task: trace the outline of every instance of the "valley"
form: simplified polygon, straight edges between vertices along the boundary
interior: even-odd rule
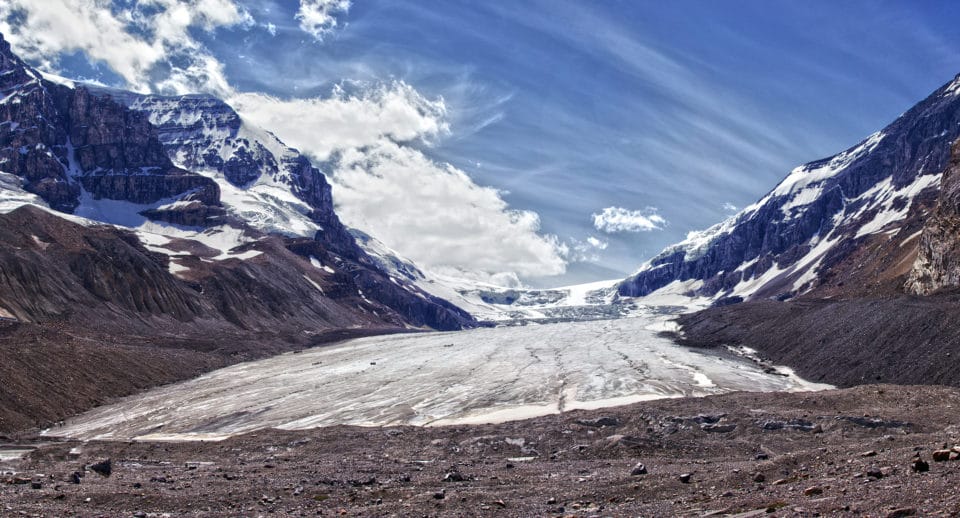
[[[462,73],[411,74],[421,60],[402,61],[409,70],[391,82],[302,78],[281,92],[266,84],[287,79],[253,60],[229,68],[231,75],[252,67],[265,74],[238,87],[227,82],[222,64],[198,42],[173,61],[124,67],[151,76],[142,82],[61,78],[58,59],[25,42],[17,27],[39,14],[25,7],[0,20],[0,116],[0,516],[449,516],[931,516],[960,514],[960,242],[960,75],[952,77],[906,110],[784,175],[769,191],[762,168],[822,137],[789,139],[771,129],[801,120],[754,121],[732,96],[687,104],[635,88],[648,105],[618,104],[577,87],[591,102],[576,102],[539,83],[523,130],[500,134],[528,81],[483,82],[484,67],[469,62]],[[616,33],[617,65],[595,76],[618,86],[638,61],[658,62],[656,77],[682,70],[662,94],[724,91],[718,82],[682,85],[700,72]],[[314,36],[311,49],[339,44],[322,38],[351,7],[351,1],[302,1],[293,19]],[[107,19],[122,12],[139,37],[170,33],[167,26],[144,29],[166,9],[140,11],[136,1],[101,12]],[[231,28],[287,39],[296,28],[255,23],[243,8]],[[570,53],[551,74],[610,53],[564,39]],[[174,83],[192,74],[223,79],[213,88],[186,91]],[[206,13],[174,31],[189,40],[191,27],[214,32],[218,17]],[[591,111],[572,117],[541,108],[549,103]],[[440,83],[427,97],[407,79]],[[709,228],[687,226],[705,214],[720,215]],[[91,49],[70,47],[67,69]],[[681,119],[688,130],[647,130]],[[361,62],[335,69],[377,74]],[[194,52],[208,60],[180,71]],[[175,42],[166,39],[150,49],[161,54]],[[547,141],[569,127],[562,146]],[[85,55],[92,69],[112,66]],[[289,61],[302,61],[303,39]],[[648,111],[662,101],[671,112]]]

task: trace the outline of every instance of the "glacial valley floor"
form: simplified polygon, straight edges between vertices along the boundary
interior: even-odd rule
[[[933,461],[933,451],[960,444],[960,389],[928,386],[872,385],[813,393],[736,393],[700,398],[666,399],[601,410],[577,411],[500,424],[429,427],[331,427],[298,431],[262,430],[216,442],[54,442],[40,446],[19,460],[0,462],[0,515],[5,516],[764,516],[944,516],[960,514],[960,460]],[[90,466],[110,458],[110,476],[100,475]]]

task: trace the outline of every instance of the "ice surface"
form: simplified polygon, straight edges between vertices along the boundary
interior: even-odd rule
[[[162,387],[88,412],[47,433],[84,439],[178,438],[217,437],[269,427],[296,429],[342,424],[359,425],[428,425],[493,422],[549,414],[577,408],[596,408],[658,398],[707,395],[739,390],[762,391],[788,391],[827,388],[790,377],[767,374],[755,364],[724,351],[699,351],[681,347],[656,333],[664,324],[653,316],[626,319],[490,328],[452,333],[433,333],[372,337],[224,368],[190,381]]]

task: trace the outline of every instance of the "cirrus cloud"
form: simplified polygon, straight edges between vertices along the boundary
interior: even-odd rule
[[[668,221],[658,214],[658,209],[650,207],[640,210],[630,210],[620,207],[606,207],[601,212],[592,214],[594,227],[599,231],[607,233],[626,232],[646,232],[656,230],[662,230]]]

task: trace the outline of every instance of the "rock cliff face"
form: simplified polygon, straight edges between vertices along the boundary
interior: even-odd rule
[[[152,203],[186,194],[205,204],[215,206],[219,203],[219,190],[215,182],[177,167],[168,159],[152,127],[146,117],[108,99],[94,96],[85,88],[72,89],[46,80],[11,53],[9,44],[0,37],[0,117],[0,166],[4,171],[18,175],[25,180],[24,189],[38,195],[54,209],[71,213],[78,207],[85,192],[94,198],[127,201],[139,204]]]
[[[960,140],[953,145],[950,161],[943,172],[936,210],[926,223],[919,241],[919,253],[905,285],[907,291],[914,294],[925,295],[944,288],[955,288],[960,286]]]
[[[839,270],[849,273],[861,266],[863,258],[852,259],[866,248],[886,247],[887,251],[915,250],[914,220],[924,217],[935,199],[940,173],[948,160],[950,145],[960,134],[960,75],[879,132],[838,155],[801,166],[761,200],[734,217],[706,231],[691,234],[686,241],[668,248],[620,285],[620,295],[643,296],[672,284],[676,289],[718,299],[729,296],[748,298],[789,298],[815,289]],[[902,259],[880,267],[862,282],[904,274],[901,262],[910,260],[908,253]]]

